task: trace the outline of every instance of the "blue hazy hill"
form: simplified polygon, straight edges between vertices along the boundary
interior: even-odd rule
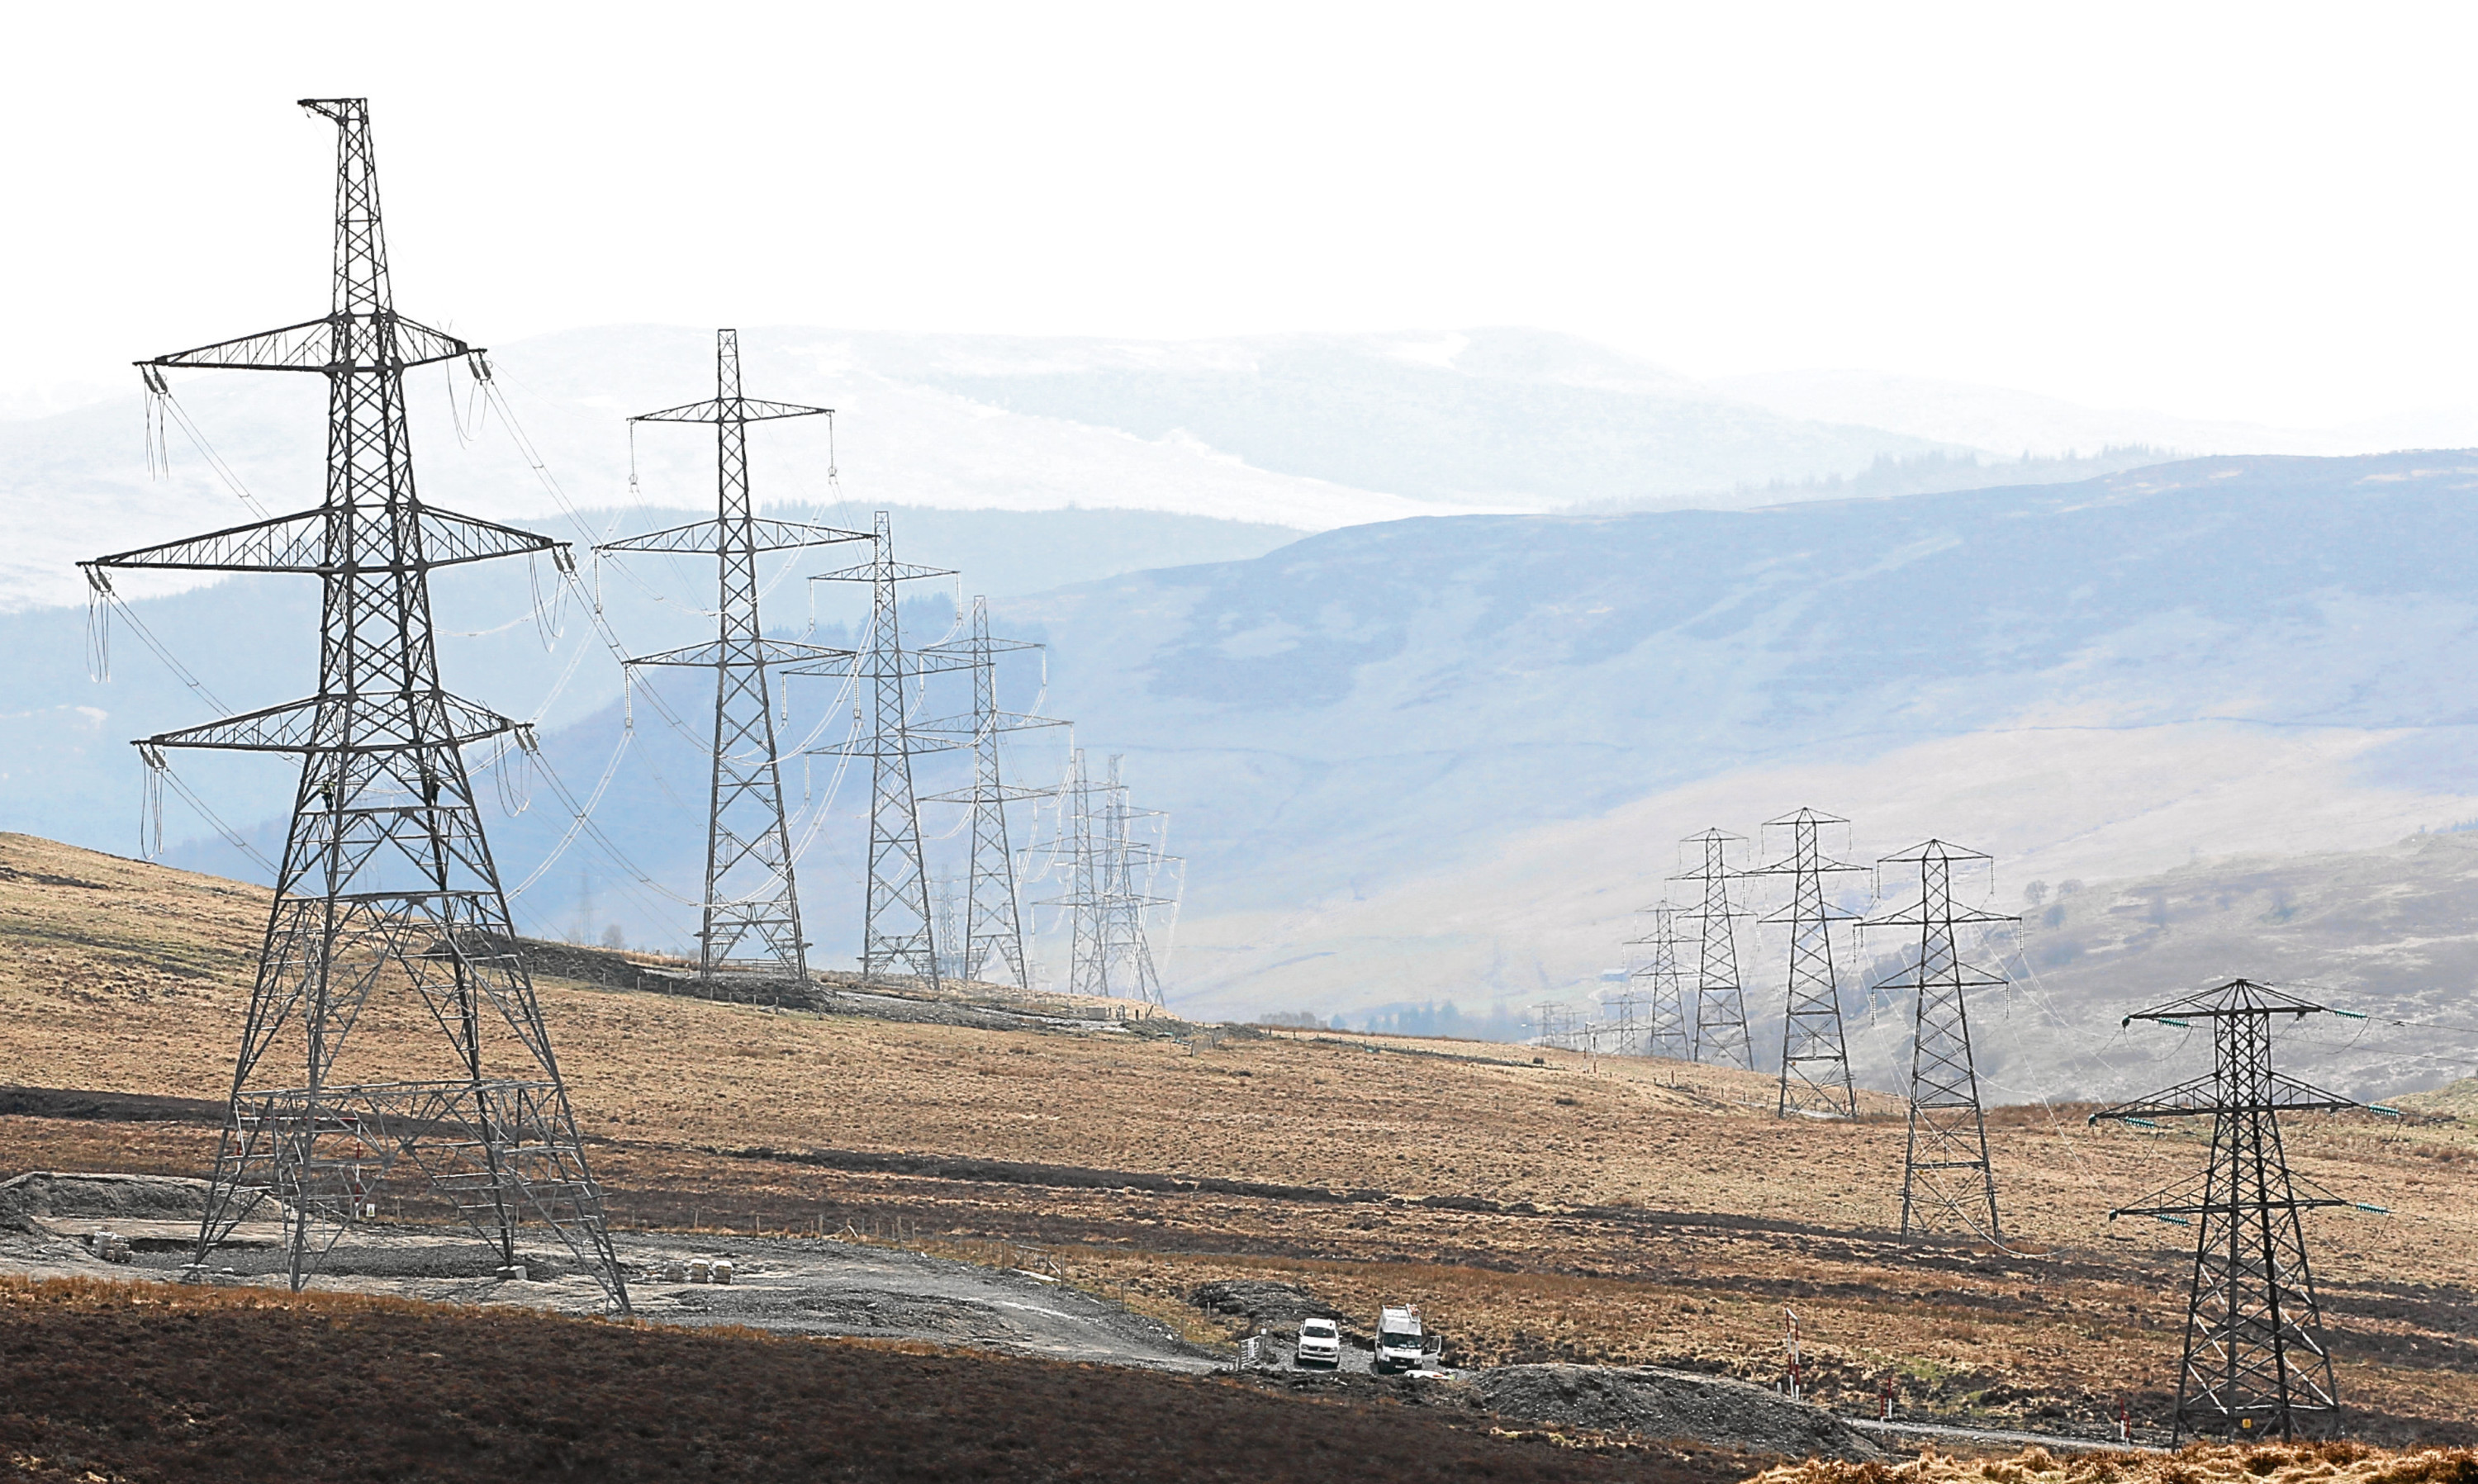
[[[1172,846],[1189,861],[1172,977],[1191,1009],[1360,1013],[1451,1001],[1482,1020],[1539,994],[1580,994],[1620,957],[1631,909],[1658,894],[1677,837],[1715,822],[1739,831],[1804,803],[1852,816],[1848,853],[1862,862],[1933,833],[1996,852],[2008,879],[2128,880],[2220,856],[2350,852],[2478,817],[2472,623],[2478,621],[2478,455],[2407,453],[2346,459],[2243,457],[2187,461],[2084,482],[1739,511],[1431,518],[1344,528],[1223,560],[1113,574],[1043,591],[977,577],[1009,552],[1003,537],[958,561],[977,516],[943,533],[899,524],[904,558],[974,568],[962,591],[998,590],[999,629],[1049,643],[1046,703],[1095,755],[1122,754],[1140,802],[1170,810]],[[12,617],[10,654],[30,715],[9,721],[11,818],[18,827],[126,850],[138,790],[123,738],[205,714],[123,640],[113,688],[78,675],[74,615]],[[282,698],[307,680],[308,588],[237,584],[139,606],[206,676],[265,675],[267,693],[224,694],[236,706]],[[702,837],[696,744],[638,708],[636,741],[599,817],[628,856],[676,892],[693,891]],[[573,918],[590,861],[599,913],[637,941],[676,942],[681,916],[580,846],[527,894],[532,922],[555,930]],[[544,737],[550,765],[580,793],[598,777],[620,736],[616,674],[590,654]],[[449,656],[455,688],[521,714],[566,665],[518,626]],[[858,823],[829,818],[803,879],[822,961],[849,952]],[[528,876],[566,825],[542,793],[495,837],[510,878]],[[645,647],[683,641],[702,620],[647,606],[620,624]],[[248,792],[199,772],[238,822],[279,811],[286,780]],[[1054,778],[1056,740],[1032,740],[1016,755],[1019,777]],[[831,723],[829,695],[795,692],[791,734]],[[916,637],[934,637],[951,615],[932,592],[907,616]],[[483,618],[522,616],[521,583],[503,583]],[[1748,983],[1771,973],[1765,934],[1750,931]],[[1029,705],[1042,677],[1011,671],[1009,704]],[[960,868],[960,840],[932,841],[943,870]],[[482,606],[442,585],[442,613]],[[801,629],[805,616],[777,602],[777,628]],[[929,693],[924,713],[958,710],[953,694]]]

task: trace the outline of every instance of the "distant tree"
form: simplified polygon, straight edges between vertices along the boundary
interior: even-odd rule
[[[624,949],[626,945],[623,931],[616,922],[606,926],[601,935],[600,945],[607,949],[618,950]]]
[[[1324,1029],[1328,1027],[1325,1019],[1309,1012],[1297,1011],[1265,1013],[1257,1017],[1255,1023],[1264,1026]],[[1338,1018],[1332,1023],[1332,1028],[1343,1028]]]
[[[2048,887],[2045,882],[2035,880],[2026,887],[2024,896],[2029,905],[2036,908],[2044,903],[2048,894]]]
[[[2084,884],[2078,879],[2069,878],[2057,885],[2056,893],[2060,899],[2076,894],[2084,889]]]

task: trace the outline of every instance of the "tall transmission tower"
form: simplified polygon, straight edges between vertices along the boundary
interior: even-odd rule
[[[406,368],[468,356],[483,375],[479,350],[394,312],[366,99],[303,99],[302,106],[339,128],[331,313],[318,319],[139,363],[156,389],[166,369],[203,367],[322,373],[329,388],[325,496],[318,508],[83,564],[105,591],[110,568],[314,573],[322,583],[318,690],[313,696],[138,742],[150,767],[174,747],[300,754],[302,767],[190,1274],[197,1277],[239,1221],[261,1215],[283,1222],[289,1281],[299,1289],[393,1174],[420,1177],[495,1249],[503,1277],[521,1273],[516,1232],[528,1221],[544,1223],[625,1314],[628,1298],[538,1000],[522,961],[461,748],[490,739],[531,740],[519,723],[444,691],[439,677],[427,575],[439,566],[544,551],[567,565],[562,542],[424,505],[416,490],[402,385]],[[420,1073],[409,1048],[389,1047],[380,1069],[351,1032],[367,1009],[383,1000],[442,1036]]]
[[[1746,915],[1732,904],[1729,883],[1741,874],[1727,864],[1730,845],[1744,843],[1744,839],[1714,828],[1684,839],[1681,843],[1699,847],[1700,861],[1696,868],[1673,876],[1671,880],[1699,882],[1702,897],[1693,910],[1681,914],[1696,921],[1699,927],[1692,1054],[1695,1060],[1753,1069],[1753,1058],[1739,972],[1732,918]]]
[[[1647,1013],[1643,1045],[1644,1054],[1691,1061],[1695,1043],[1693,1010],[1678,950],[1682,941],[1678,929],[1679,909],[1665,901],[1648,910],[1653,925],[1629,945],[1649,948],[1648,960],[1630,970],[1630,980],[1643,987],[1642,1002]]]
[[[2213,1120],[2209,1169],[2110,1215],[2150,1217],[2196,1226],[2196,1245],[2172,1439],[2187,1432],[2286,1437],[2338,1416],[2337,1391],[2303,1237],[2302,1212],[2350,1203],[2307,1188],[2288,1171],[2278,1123],[2280,1112],[2341,1111],[2358,1103],[2273,1070],[2272,1019],[2324,1013],[2327,1007],[2238,978],[2217,988],[2124,1017],[2176,1026],[2212,1022],[2214,1060],[2211,1073],[2091,1117],[2128,1121],[2208,1116]]]
[[[1805,808],[1765,823],[1764,828],[1787,830],[1790,847],[1782,859],[1750,874],[1788,877],[1792,886],[1788,903],[1760,920],[1790,927],[1783,1054],[1776,1114],[1855,1118],[1855,1090],[1849,1067],[1831,939],[1832,923],[1854,916],[1834,909],[1826,898],[1826,876],[1863,868],[1826,858],[1819,843],[1822,826],[1849,822],[1839,817]]]
[[[817,674],[848,663],[852,652],[763,636],[760,623],[757,560],[762,553],[869,540],[863,533],[754,516],[747,467],[746,426],[751,422],[831,415],[830,409],[745,398],[737,330],[718,330],[715,398],[639,415],[632,422],[712,423],[717,437],[717,516],[596,546],[596,552],[712,556],[718,564],[716,641],[632,659],[628,666],[712,668],[716,678],[705,880],[698,935],[700,978],[709,988],[726,967],[771,962],[805,988],[809,979],[781,782],[769,670]]]
[[[875,513],[872,561],[809,579],[869,585],[872,604],[865,645],[855,660],[869,726],[866,741],[827,749],[868,756],[872,767],[861,969],[864,981],[874,981],[892,969],[905,969],[936,988],[941,982],[927,869],[914,782],[913,758],[918,753],[948,749],[951,742],[918,731],[911,723],[907,692],[913,680],[927,673],[967,667],[970,658],[951,654],[907,654],[902,645],[898,618],[898,583],[955,574],[948,570],[899,563],[894,560],[888,512]]]
[[[1903,1235],[1934,1231],[1953,1221],[1990,1243],[2003,1244],[2002,1230],[1966,1014],[1966,991],[2005,985],[2004,977],[1962,962],[1956,940],[1957,925],[2017,921],[2015,918],[1955,905],[1953,884],[1955,867],[1989,862],[1989,856],[1932,839],[1911,849],[1881,858],[1881,865],[1916,867],[1921,881],[1918,901],[1909,908],[1865,920],[1863,928],[1916,928],[1918,955],[1907,973],[1879,987],[1914,992],[1916,1008],[1901,1216]]]
[[[1070,856],[1070,892],[1044,904],[1071,908],[1073,924],[1069,989],[1072,994],[1164,1003],[1164,994],[1151,950],[1147,922],[1148,909],[1174,904],[1174,898],[1153,895],[1150,887],[1160,868],[1176,861],[1148,842],[1134,840],[1134,820],[1161,814],[1130,808],[1118,756],[1110,758],[1104,780],[1097,784],[1088,776],[1082,748],[1071,752],[1066,790],[1065,843]]]
[[[952,876],[941,875],[932,878],[931,887],[936,942],[939,945],[941,979],[960,979],[966,976],[960,961],[963,939],[963,902],[956,880]]]
[[[1608,1037],[1612,1055],[1643,1055],[1637,1011],[1644,1006],[1644,997],[1630,990],[1600,998],[1603,1020],[1587,1030],[1596,1047],[1603,1034]]]
[[[1114,977],[1134,989],[1134,997],[1159,1005],[1165,1000],[1151,948],[1147,918],[1149,909],[1174,905],[1174,899],[1152,894],[1152,886],[1162,868],[1176,861],[1154,845],[1133,838],[1136,819],[1162,817],[1162,811],[1133,809],[1122,772],[1125,758],[1113,754],[1108,761],[1103,795],[1102,862],[1099,956],[1104,965],[1123,966]]]
[[[965,804],[971,812],[972,852],[965,898],[958,977],[984,978],[994,959],[1008,982],[1027,992],[1035,986],[1006,810],[1008,803],[1047,796],[1053,791],[1006,784],[1000,753],[1001,739],[1015,732],[1066,725],[1066,721],[1001,710],[998,699],[997,658],[1001,653],[1038,650],[1041,644],[990,637],[986,596],[974,595],[969,635],[949,643],[926,646],[923,653],[963,657],[970,665],[974,694],[970,716],[919,725],[915,731],[969,738],[974,776],[966,790],[930,796],[930,801]]]

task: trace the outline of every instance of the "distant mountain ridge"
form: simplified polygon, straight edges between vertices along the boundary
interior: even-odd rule
[[[1525,330],[1283,336],[1181,342],[860,333],[756,326],[742,336],[750,393],[837,407],[836,420],[777,423],[751,441],[759,502],[1023,511],[1081,508],[1147,510],[1317,531],[1425,514],[1682,505],[1732,508],[1825,493],[1833,481],[1876,478],[1876,490],[1967,487],[2003,479],[2068,479],[2128,463],[1971,472],[1985,459],[2009,464],[2020,455],[2010,425],[1990,444],[1775,409],[1760,395],[1694,381],[1578,338]],[[160,531],[172,536],[249,515],[190,440],[193,426],[245,488],[271,510],[302,509],[318,497],[324,406],[313,379],[207,372],[172,384],[186,416],[151,419],[139,390],[0,424],[0,494],[17,516],[0,561],[0,611],[81,600],[74,561]],[[499,390],[544,463],[539,472],[460,363],[418,372],[407,384],[423,494],[433,503],[493,519],[552,521],[568,507],[692,502],[710,479],[710,451],[692,432],[629,428],[627,415],[704,395],[713,376],[711,330],[607,325],[491,347]],[[2148,428],[2160,420],[2054,407],[2047,415]],[[1938,463],[1926,480],[1882,481],[1919,460]],[[149,477],[149,440],[158,443],[162,477]],[[2168,442],[2129,434],[2101,443]]]

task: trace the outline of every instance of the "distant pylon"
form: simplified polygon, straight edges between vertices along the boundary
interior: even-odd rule
[[[1064,842],[1070,856],[1070,892],[1044,904],[1069,907],[1073,915],[1069,993],[1104,997],[1135,998],[1161,1005],[1165,998],[1151,952],[1146,918],[1147,909],[1173,904],[1173,899],[1151,894],[1151,880],[1161,867],[1176,862],[1149,843],[1133,840],[1133,819],[1159,814],[1129,808],[1119,757],[1111,757],[1104,782],[1095,783],[1087,772],[1081,748],[1071,752],[1065,794]]]
[[[866,643],[855,662],[868,725],[867,740],[821,750],[868,756],[871,763],[871,793],[861,963],[863,981],[873,981],[893,968],[905,968],[936,989],[940,983],[937,943],[913,770],[915,753],[946,749],[953,743],[914,730],[909,717],[908,683],[923,673],[966,667],[970,660],[952,655],[908,655],[901,645],[897,584],[909,580],[954,575],[949,571],[894,561],[888,512],[875,513],[873,556],[868,564],[814,576],[809,580],[869,584],[872,595]]]
[[[392,1176],[408,1177],[490,1245],[502,1279],[525,1276],[517,1231],[540,1221],[624,1316],[629,1298],[538,997],[523,962],[463,750],[479,742],[532,746],[530,728],[442,689],[428,575],[437,568],[516,554],[548,554],[568,567],[562,542],[424,504],[416,486],[403,381],[409,367],[462,359],[486,378],[480,349],[399,314],[393,307],[367,99],[323,97],[301,105],[338,127],[330,314],[316,319],[139,363],[158,394],[165,368],[256,369],[322,375],[328,391],[324,491],[317,508],[81,564],[100,592],[112,567],[296,573],[321,580],[316,694],[137,742],[145,762],[161,770],[166,747],[298,755],[301,767],[189,1278],[205,1279],[211,1256],[243,1220],[279,1226],[282,1269],[299,1290],[347,1229],[371,1218]]]
[[[1600,1000],[1603,1022],[1590,1028],[1591,1043],[1597,1049],[1604,1036],[1607,1038],[1610,1054],[1622,1056],[1643,1054],[1638,1012],[1643,1006],[1643,997],[1630,990]]]
[[[986,596],[974,595],[969,635],[947,644],[925,646],[923,654],[960,655],[970,663],[974,699],[970,716],[919,725],[915,731],[969,738],[974,757],[974,777],[969,789],[931,796],[930,802],[964,803],[971,811],[972,852],[963,913],[958,977],[989,980],[993,959],[999,966],[995,975],[1022,990],[1034,989],[1027,931],[1023,913],[1006,807],[1011,802],[1046,796],[1052,791],[1005,784],[1000,754],[1001,739],[1014,732],[1066,725],[1064,720],[1003,711],[999,704],[996,658],[1000,653],[1040,649],[1041,644],[990,637]]]
[[[1692,910],[1681,909],[1681,915],[1699,923],[1692,1053],[1694,1060],[1754,1069],[1732,918],[1746,915],[1732,905],[1729,883],[1739,874],[1727,864],[1729,846],[1744,840],[1712,827],[1681,843],[1699,847],[1700,861],[1696,868],[1672,876],[1672,880],[1700,882],[1703,891]]]
[[[2337,1390],[2303,1238],[2302,1212],[2351,1203],[2314,1191],[2302,1196],[2285,1160],[2278,1112],[2342,1111],[2360,1104],[2272,1070],[2272,1017],[2302,1018],[2328,1008],[2261,984],[2238,978],[2212,990],[2124,1017],[2184,1027],[2203,1019],[2213,1022],[2214,1066],[2209,1074],[2092,1116],[2091,1122],[2209,1116],[2213,1119],[2210,1167],[2110,1216],[2148,1216],[2196,1227],[2196,1245],[2171,1444],[2187,1431],[2291,1438],[2300,1422],[2313,1426],[2338,1417]]]
[[[717,516],[599,545],[596,552],[712,556],[718,564],[718,630],[715,641],[630,659],[629,667],[686,667],[716,670],[705,881],[698,936],[700,978],[709,984],[730,964],[770,961],[804,988],[809,978],[781,781],[769,670],[813,673],[840,669],[852,652],[763,636],[759,619],[759,554],[870,539],[863,533],[753,516],[745,431],[749,422],[832,414],[830,409],[745,398],[737,331],[718,330],[715,398],[632,417],[631,422],[712,423],[717,437]]]
[[[1134,988],[1134,997],[1162,1005],[1164,996],[1147,928],[1147,909],[1172,904],[1172,899],[1151,894],[1152,883],[1161,867],[1174,861],[1150,843],[1134,840],[1133,823],[1138,817],[1160,817],[1161,811],[1133,809],[1122,774],[1123,755],[1110,756],[1103,795],[1104,824],[1101,834],[1103,899],[1100,928],[1100,953],[1103,963],[1124,966],[1117,979]]]
[[[1863,928],[1915,927],[1918,931],[1916,961],[1906,973],[1878,987],[1914,992],[1916,1008],[1901,1219],[1902,1234],[1935,1231],[1950,1219],[1988,1242],[2002,1245],[2003,1236],[1964,1002],[1967,989],[2003,986],[2004,977],[1962,962],[1956,940],[1957,925],[2015,921],[2015,918],[1954,905],[1953,868],[1991,859],[1984,854],[1932,839],[1911,849],[1882,858],[1881,865],[1915,866],[1920,875],[1920,897],[1914,906],[1865,920]]]
[[[1757,868],[1749,874],[1788,876],[1792,885],[1789,902],[1761,920],[1789,926],[1783,1041],[1777,1113],[1847,1118],[1856,1116],[1855,1090],[1849,1067],[1831,939],[1832,922],[1855,916],[1833,908],[1825,897],[1825,875],[1863,868],[1829,859],[1820,849],[1820,827],[1848,820],[1804,808],[1764,824],[1766,829],[1786,829],[1790,837],[1789,852],[1774,864]]]
[[[1109,997],[1106,969],[1100,957],[1102,863],[1092,798],[1093,789],[1085,767],[1082,748],[1071,749],[1061,807],[1061,832],[1068,856],[1068,893],[1046,903],[1069,908],[1071,948],[1069,981],[1071,994],[1093,994],[1098,983],[1100,997]]]
[[[1642,989],[1640,999],[1646,1013],[1643,1054],[1691,1061],[1694,1048],[1693,1013],[1683,971],[1677,957],[1681,939],[1677,926],[1679,909],[1665,901],[1648,910],[1653,922],[1648,930],[1630,944],[1649,948],[1648,960],[1630,969],[1630,980]]]

